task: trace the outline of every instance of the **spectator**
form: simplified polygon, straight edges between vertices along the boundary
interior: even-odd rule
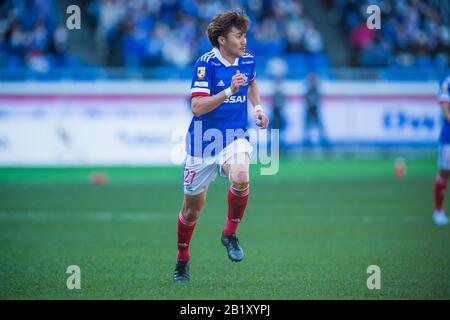
[[[285,133],[285,129],[286,125],[284,117],[284,110],[286,101],[286,97],[283,91],[283,79],[280,77],[276,77],[273,82],[274,91],[272,97],[272,113],[270,126],[272,130],[273,129],[279,130],[279,148],[282,155],[286,153]]]
[[[320,34],[314,26],[311,20],[306,20],[305,26],[304,37],[304,47],[306,52],[311,53],[319,53],[323,51],[323,43],[322,38]]]
[[[315,127],[318,131],[319,134],[320,144],[327,144],[327,140],[325,136],[324,128],[322,123],[320,110],[321,98],[321,94],[318,82],[317,77],[314,73],[310,73],[307,78],[306,87],[305,97],[306,103],[306,107],[304,127],[304,144],[308,146],[312,145],[311,134],[311,129]]]

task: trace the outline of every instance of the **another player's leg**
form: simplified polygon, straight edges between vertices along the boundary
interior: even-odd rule
[[[243,217],[247,205],[249,194],[249,167],[250,159],[248,153],[239,153],[225,162],[223,169],[224,173],[228,176],[231,184],[228,194],[228,216],[221,240],[227,251],[229,259],[234,262],[240,262],[244,257],[244,253],[236,236],[237,229]]]
[[[206,196],[206,190],[197,195],[185,195],[182,208],[179,214],[178,219],[177,245],[178,249],[176,266],[174,272],[174,281],[178,282],[187,281],[189,280],[189,271],[190,249],[190,243],[195,226],[201,212]]]
[[[436,177],[434,188],[434,204],[435,208],[433,214],[433,220],[436,225],[445,225],[449,223],[448,219],[445,213],[444,205],[445,201],[445,197],[447,189],[448,180],[450,176],[450,170],[445,170],[441,169]]]

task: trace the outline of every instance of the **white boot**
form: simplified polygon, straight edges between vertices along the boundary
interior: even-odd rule
[[[448,219],[444,211],[443,210],[439,211],[435,210],[433,214],[433,220],[436,225],[445,225],[449,223]]]

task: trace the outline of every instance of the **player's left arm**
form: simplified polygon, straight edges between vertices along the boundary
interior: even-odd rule
[[[261,100],[258,87],[256,82],[256,78],[249,82],[248,97],[252,105],[254,106],[255,110],[255,121],[256,125],[263,129],[268,127],[269,121],[269,120],[264,111],[261,105]]]

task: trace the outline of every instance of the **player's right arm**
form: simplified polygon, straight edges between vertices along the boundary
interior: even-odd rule
[[[444,115],[444,116],[449,123],[450,123],[450,116],[449,103],[448,101],[446,102],[441,101],[440,103],[442,111]]]
[[[440,89],[439,96],[439,100],[441,107],[443,113],[445,118],[449,123],[450,121],[450,109],[449,100],[450,102],[449,93],[449,84],[447,80],[447,78],[442,84]]]
[[[191,109],[194,115],[198,117],[213,110],[225,101],[228,97],[225,92],[225,89],[217,94],[212,96],[202,96],[192,97],[191,102]]]
[[[223,103],[227,98],[238,91],[240,87],[244,85],[246,80],[244,75],[243,75],[238,72],[233,76],[230,87],[214,95],[210,95],[211,89],[211,78],[213,70],[210,64],[204,61],[199,60],[194,69],[194,77],[191,88],[191,110],[195,116],[200,116],[213,110]]]

